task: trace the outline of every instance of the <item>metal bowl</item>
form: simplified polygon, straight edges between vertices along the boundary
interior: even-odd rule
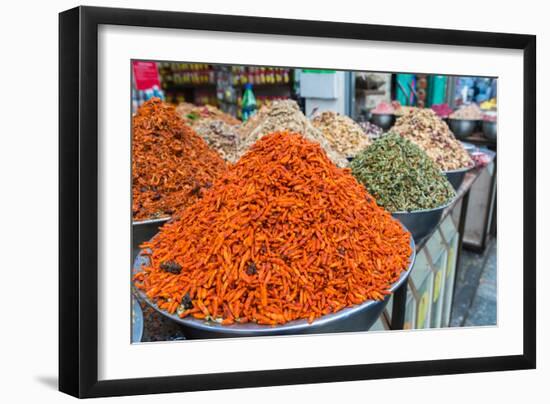
[[[158,231],[160,227],[171,219],[170,217],[165,217],[165,218],[145,220],[141,221],[136,221],[132,223],[132,246],[133,250],[139,249],[139,247],[142,243],[151,239]]]
[[[191,339],[264,336],[310,334],[361,331],[367,331],[376,321],[382,313],[390,298],[390,294],[383,300],[379,301],[369,300],[359,305],[353,306],[315,319],[311,324],[306,320],[295,320],[282,325],[272,326],[253,323],[226,325],[222,325],[216,322],[197,319],[191,317],[181,318],[176,314],[170,314],[164,310],[160,310],[154,302],[148,298],[146,294],[132,285],[134,292],[150,306],[166,317],[180,324],[184,329],[185,337]],[[392,293],[408,279],[415,261],[415,244],[411,236],[410,243],[412,252],[408,269],[402,273],[400,277],[389,289]],[[142,265],[148,263],[148,257],[139,254],[134,262],[133,273],[139,272]]]
[[[495,141],[497,140],[497,122],[491,121],[483,121],[482,126],[482,130],[484,135],[488,140]]]
[[[409,212],[405,211],[393,212],[392,216],[401,222],[403,226],[407,228],[411,233],[414,239],[415,243],[419,243],[422,239],[431,233],[438,224],[441,218],[443,212],[453,201],[454,197],[446,204],[436,208],[411,211]]]
[[[392,127],[394,123],[396,118],[394,114],[385,114],[371,113],[370,121],[381,128],[385,131]]]
[[[466,142],[462,141],[460,142],[466,151],[470,154],[473,152],[475,152],[477,150],[477,146],[471,143]]]
[[[455,119],[449,118],[448,122],[451,130],[457,139],[464,139],[470,136],[473,132],[476,126],[477,121],[475,120]]]
[[[136,297],[132,297],[132,332],[131,339],[132,343],[136,343],[141,342],[143,334],[144,325],[143,314],[142,309]]]
[[[475,167],[473,164],[472,166],[458,169],[456,170],[444,171],[444,173],[447,179],[451,184],[455,190],[455,191],[459,189],[462,184],[463,181],[466,173]]]

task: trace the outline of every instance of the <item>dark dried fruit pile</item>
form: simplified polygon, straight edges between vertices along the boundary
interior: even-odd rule
[[[205,188],[209,188],[217,177],[227,169],[222,158],[203,141],[176,113],[174,107],[164,103],[157,98],[153,98],[142,105],[133,118],[132,169],[133,220],[141,220],[172,216],[179,210],[188,206],[200,198]]]

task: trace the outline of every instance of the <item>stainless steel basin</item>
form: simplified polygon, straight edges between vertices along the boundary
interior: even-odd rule
[[[400,212],[393,212],[392,216],[400,221],[411,233],[414,239],[415,243],[419,243],[422,239],[431,233],[438,224],[441,218],[443,212],[452,202],[452,200],[446,204],[436,208],[431,209],[417,210],[408,212],[404,211]]]
[[[449,118],[448,123],[451,131],[452,131],[456,138],[460,139],[464,139],[470,136],[473,132],[476,126],[477,120],[455,119]]]
[[[466,173],[475,167],[473,166],[469,166],[471,167],[467,167],[455,170],[445,171],[444,173],[447,179],[451,184],[455,190],[455,191],[459,189],[462,184],[463,181]]]
[[[371,116],[370,121],[381,128],[385,131],[386,131],[392,127],[396,119],[394,114],[382,114],[372,113]]]
[[[138,249],[140,245],[144,242],[149,240],[157,233],[159,229],[162,225],[170,220],[170,217],[165,217],[165,218],[145,220],[141,221],[136,221],[132,223],[132,246],[133,250]]]
[[[497,122],[491,121],[483,121],[482,126],[483,133],[484,135],[488,140],[495,141],[497,140]]]

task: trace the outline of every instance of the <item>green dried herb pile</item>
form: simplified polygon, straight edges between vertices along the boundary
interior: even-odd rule
[[[435,208],[450,202],[455,195],[454,189],[432,159],[415,144],[396,133],[391,133],[375,141],[371,146],[370,146],[357,155],[350,165],[354,176],[376,199],[377,203],[391,212],[410,211]]]

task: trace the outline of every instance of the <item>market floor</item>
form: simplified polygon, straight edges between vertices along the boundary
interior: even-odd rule
[[[497,284],[496,241],[494,239],[489,242],[485,251],[481,254],[463,250],[461,260],[459,271],[457,275],[455,295],[451,317],[451,326],[469,326],[496,325],[497,313]]]

